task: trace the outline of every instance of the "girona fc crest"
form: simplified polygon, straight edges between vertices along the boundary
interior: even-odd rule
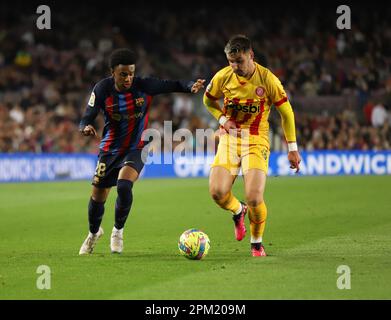
[[[255,91],[256,95],[259,95],[257,96],[262,97],[265,93],[265,89],[263,87],[259,86],[260,87],[257,87]]]

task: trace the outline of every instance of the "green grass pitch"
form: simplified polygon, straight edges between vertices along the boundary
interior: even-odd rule
[[[0,299],[257,299],[391,299],[391,176],[374,177],[272,177],[268,179],[265,196],[269,211],[264,240],[268,258],[254,258],[250,256],[249,241],[249,229],[245,239],[239,243],[234,239],[233,224],[229,214],[218,208],[208,196],[208,179],[186,179],[142,180],[135,184],[133,208],[124,232],[124,252],[120,255],[111,255],[109,247],[109,240],[114,218],[113,209],[117,191],[113,189],[107,202],[103,226],[105,233],[98,243],[93,255],[79,257],[78,251],[88,231],[87,216],[87,203],[91,188],[88,181],[76,182],[9,184],[0,184]],[[200,261],[188,260],[178,254],[177,242],[181,233],[188,228],[200,228],[210,236],[211,248],[205,259]],[[37,290],[37,267],[41,265],[48,265],[51,271],[51,290]],[[337,289],[337,267],[345,264],[351,269],[351,289]],[[243,185],[241,177],[235,184],[234,191],[238,198],[243,199]]]

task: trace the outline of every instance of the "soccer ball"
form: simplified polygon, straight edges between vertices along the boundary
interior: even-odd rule
[[[179,240],[178,245],[179,250],[182,255],[189,259],[195,260],[199,260],[206,256],[210,248],[210,242],[209,238],[206,233],[200,230],[196,229],[189,229],[182,233]]]

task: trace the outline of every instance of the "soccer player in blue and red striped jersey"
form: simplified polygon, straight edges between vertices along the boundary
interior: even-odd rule
[[[99,149],[98,161],[92,184],[92,194],[89,201],[88,209],[89,233],[78,254],[91,254],[97,241],[103,234],[103,229],[100,227],[104,212],[104,205],[112,186],[117,186],[117,197],[115,207],[115,222],[111,236],[111,252],[116,253],[121,253],[123,249],[123,228],[129,214],[133,200],[132,189],[144,165],[146,154],[142,152],[144,145],[142,134],[147,126],[152,97],[158,94],[175,92],[196,93],[203,87],[205,80],[189,81],[163,80],[155,78],[142,78],[135,76],[135,67],[136,57],[133,51],[126,49],[117,49],[111,55],[109,61],[112,76],[102,80],[96,84],[92,92],[85,112],[79,126],[81,133],[85,136],[96,136],[97,132],[92,124],[99,113],[103,112],[105,123]]]

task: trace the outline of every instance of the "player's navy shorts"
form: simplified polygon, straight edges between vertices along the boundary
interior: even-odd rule
[[[143,169],[146,157],[145,151],[144,153],[142,149],[138,150],[133,150],[121,155],[117,154],[113,155],[100,152],[98,156],[98,161],[93,179],[92,185],[96,186],[98,188],[109,188],[117,185],[117,181],[120,169],[125,166],[129,166],[134,168],[139,175],[142,169]]]

